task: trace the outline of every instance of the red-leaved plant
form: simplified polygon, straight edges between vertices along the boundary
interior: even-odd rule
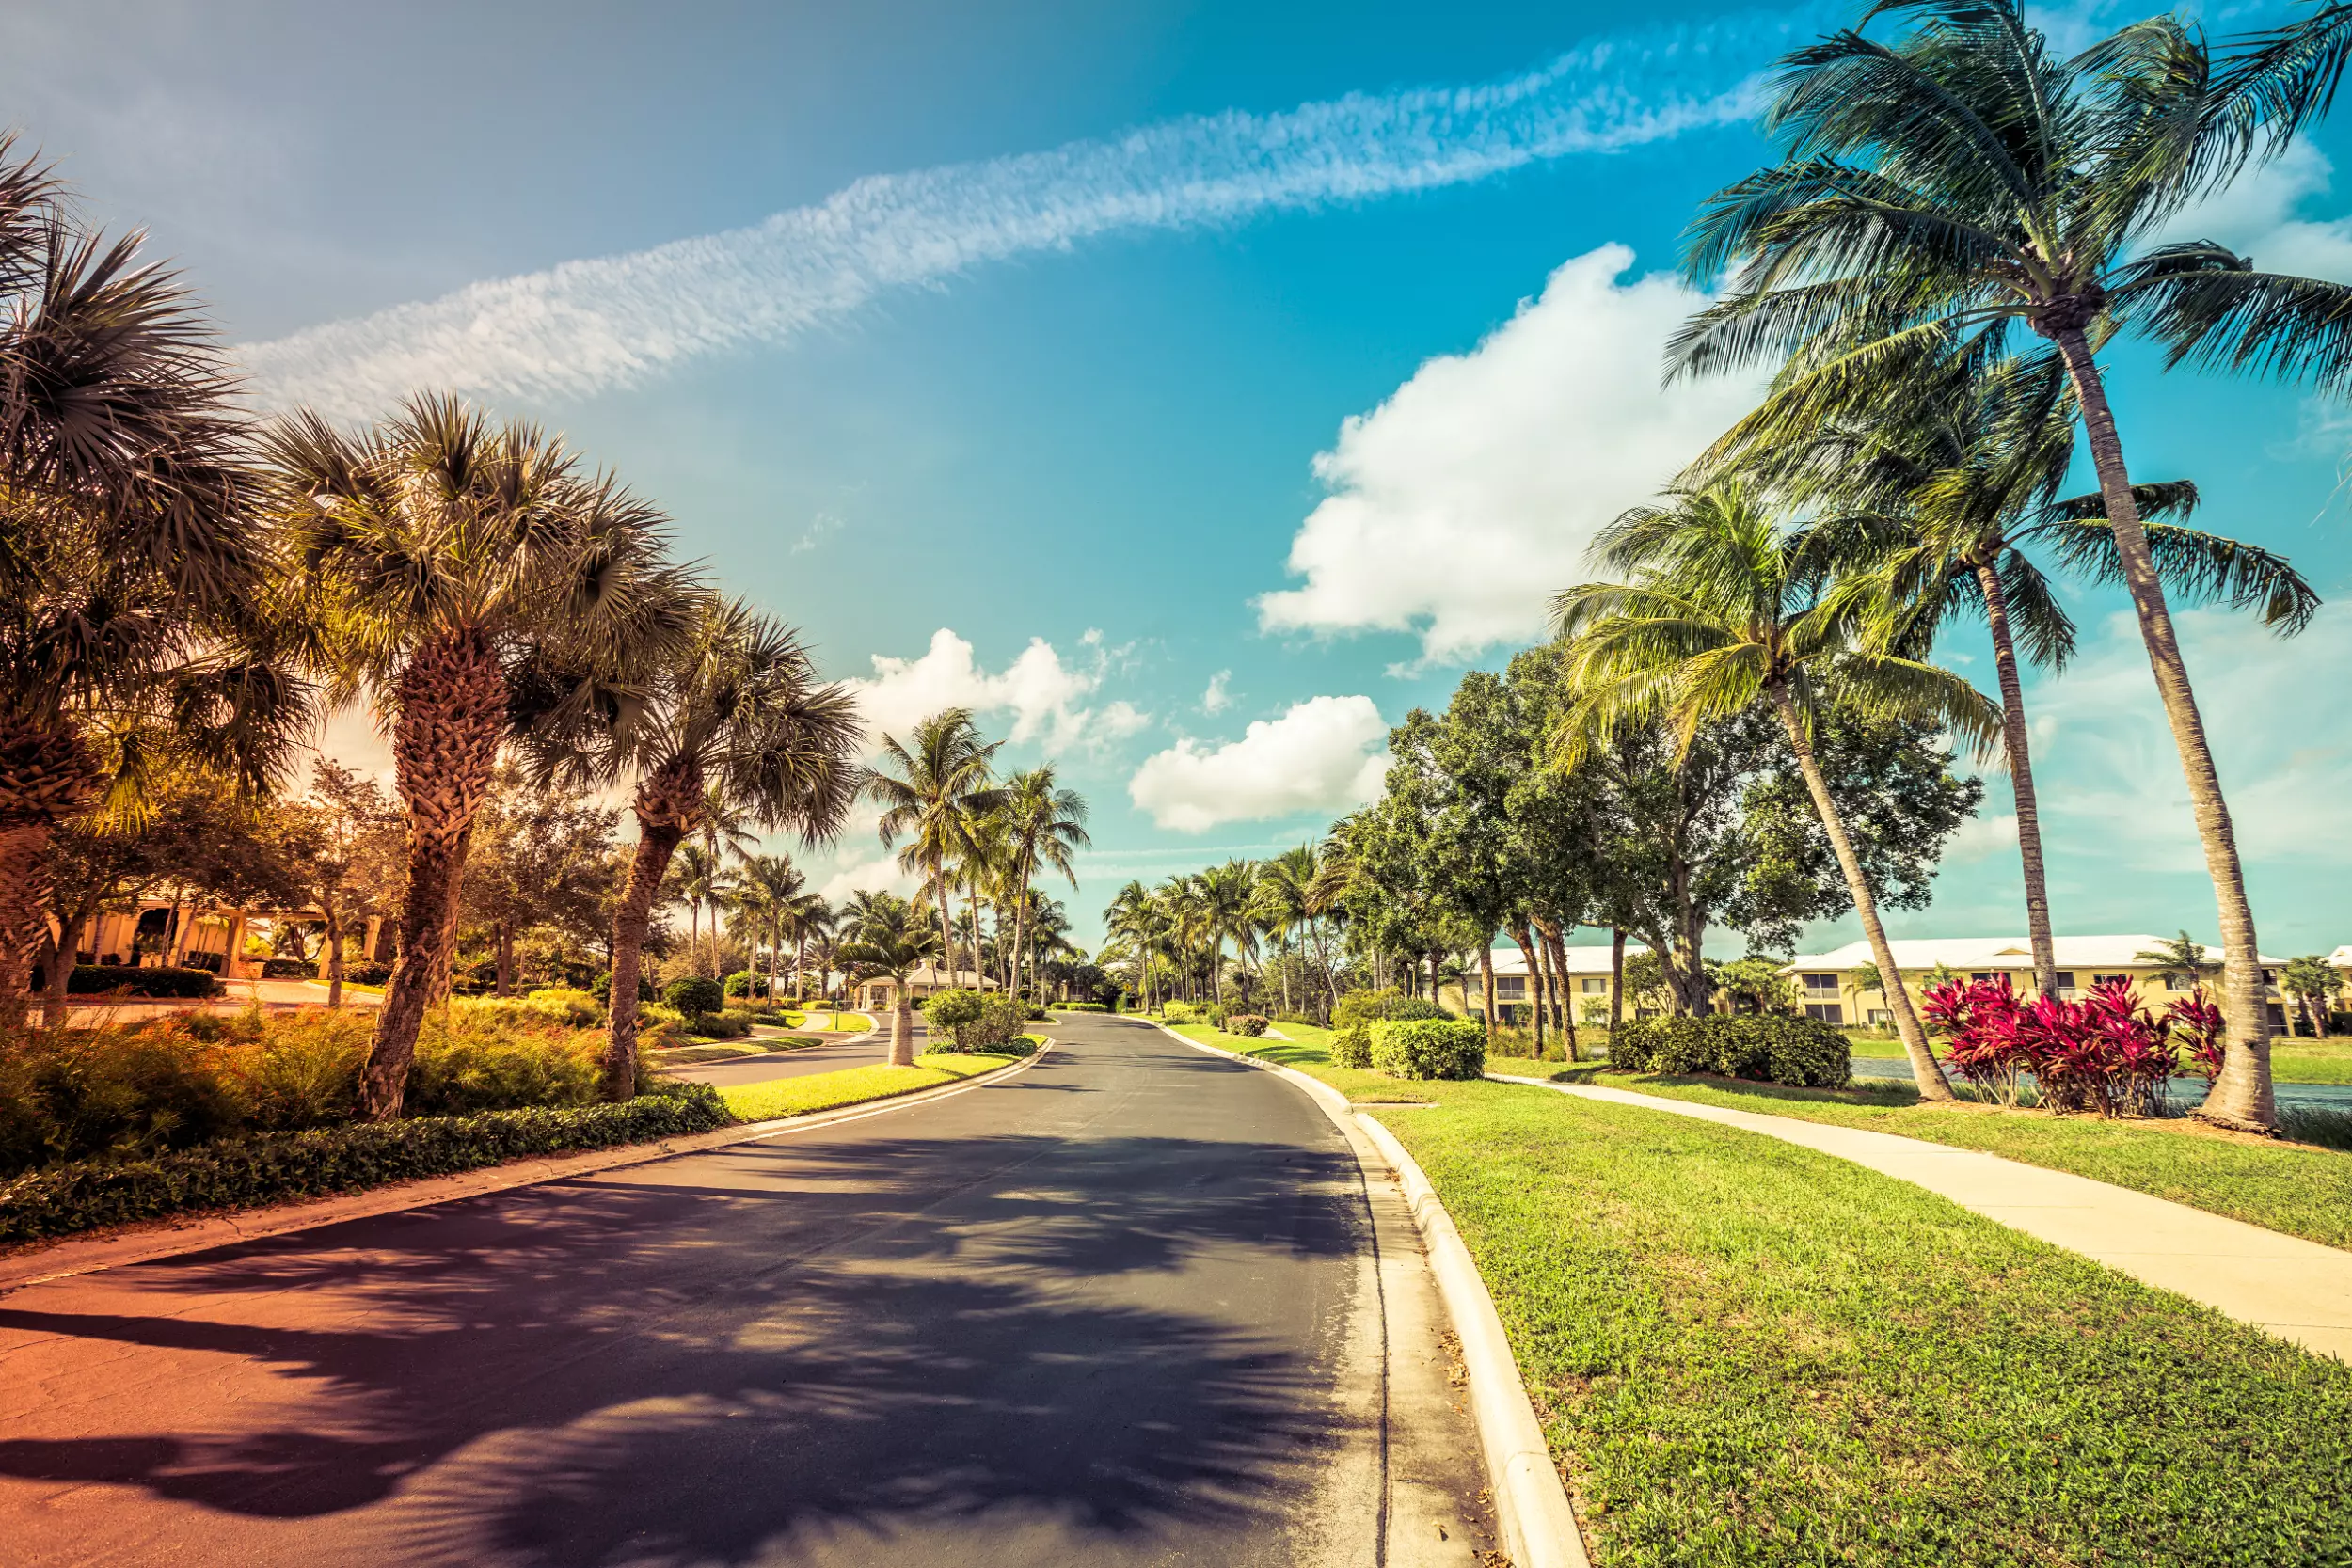
[[[2194,986],[2188,996],[2173,1000],[2166,1009],[2165,1022],[2185,1048],[2188,1068],[2202,1074],[2209,1085],[2224,1066],[2226,1030],[2221,1010],[2209,997],[2202,984]]]
[[[2137,1002],[2127,980],[2118,977],[2098,983],[2079,1001],[2042,996],[2022,1001],[2004,974],[1990,980],[1947,983],[1929,989],[1924,1005],[1931,1022],[1947,1035],[1951,1065],[1970,1083],[2006,1106],[2017,1105],[2022,1076],[2030,1073],[2042,1103],[2058,1111],[2091,1111],[2106,1117],[2161,1111],[2168,1079],[2181,1068],[2175,1036],[2191,1032],[2177,1002],[2161,1022]],[[2190,1035],[2191,1050],[2202,1051],[2199,1037]]]

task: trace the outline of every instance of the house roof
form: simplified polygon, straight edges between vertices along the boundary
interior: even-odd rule
[[[1566,945],[1565,949],[1568,974],[1606,974],[1612,971],[1612,949],[1608,944],[1596,945]],[[1509,974],[1523,975],[1528,974],[1525,952],[1516,948],[1493,948],[1490,952],[1494,972],[1498,976]],[[1625,950],[1628,958],[1648,951],[1644,944],[1629,942]]]
[[[918,985],[963,987],[973,989],[993,989],[996,983],[993,979],[959,968],[950,973],[931,964],[926,964],[909,974],[910,983]],[[887,975],[872,975],[860,980],[859,984],[878,983],[891,984]]]
[[[2340,968],[2352,968],[2352,945],[2340,945],[2328,955],[2324,961],[2332,966]]]
[[[2022,936],[1902,939],[1888,942],[1899,970],[1928,970],[1941,964],[1959,971],[2030,971],[2032,964],[2029,940]],[[2058,968],[2119,970],[2157,967],[2153,961],[2136,958],[2138,953],[2157,950],[2166,938],[2148,934],[2055,936],[2055,958]],[[1783,973],[1800,970],[1845,971],[1874,962],[1867,942],[1856,941],[1825,953],[1798,956],[1786,966]],[[2208,957],[2217,965],[2221,957],[2217,946],[2208,946]],[[2261,962],[2274,966],[2284,961],[2263,954]],[[2350,959],[2352,951],[2339,949]]]

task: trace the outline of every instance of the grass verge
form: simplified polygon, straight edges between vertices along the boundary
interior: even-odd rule
[[[2334,1246],[2352,1247],[2352,1153],[2217,1132],[2185,1119],[2112,1122],[2031,1111],[2010,1112],[1970,1103],[1921,1106],[1909,1084],[1876,1085],[1866,1091],[1827,1091],[1712,1080],[1645,1077],[1579,1069],[1551,1076],[1704,1103],[1883,1132],[1972,1149],[2098,1180]]]
[[[993,1070],[1022,1058],[999,1055],[950,1054],[918,1056],[914,1067],[869,1066],[721,1088],[720,1093],[729,1111],[741,1122],[762,1121],[899,1096]]]
[[[1800,1562],[1918,1568],[2029,1563],[2328,1564],[2352,1556],[2352,1513],[2341,1506],[2341,1474],[2352,1458],[2352,1370],[1982,1218],[1918,1188],[1830,1157],[1730,1129],[1498,1084],[1397,1083],[1328,1066],[1321,1032],[1284,1026],[1292,1041],[1241,1041],[1195,1025],[1183,1034],[1308,1070],[1361,1101],[1412,1094],[1436,1107],[1384,1118],[1440,1192],[1493,1294],[1554,1451],[1576,1489],[1600,1568]]]

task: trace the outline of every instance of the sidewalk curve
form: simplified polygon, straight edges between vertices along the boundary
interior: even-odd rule
[[[2309,1350],[2352,1362],[2352,1254],[2117,1186],[1988,1154],[1891,1134],[1667,1099],[1601,1086],[1564,1085],[1528,1077],[1489,1074],[1501,1081],[1729,1125],[1818,1150],[1926,1188],[1980,1215],[2087,1257],[2152,1285],[2178,1293]]]

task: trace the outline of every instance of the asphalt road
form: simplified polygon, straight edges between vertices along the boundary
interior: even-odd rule
[[[1144,1025],[1106,1018],[1068,1026],[1064,1044],[1027,1073],[936,1101],[767,1141],[23,1289],[0,1298],[0,1558],[9,1564],[797,1565],[1334,1565],[1470,1560],[1449,1500],[1475,1492],[1474,1445],[1428,1354],[1400,1378],[1393,1337],[1437,1342],[1393,1235],[1393,1200],[1365,1185],[1342,1136],[1298,1091],[1269,1074],[1190,1051]],[[1414,1536],[1395,1547],[1401,1508]]]

